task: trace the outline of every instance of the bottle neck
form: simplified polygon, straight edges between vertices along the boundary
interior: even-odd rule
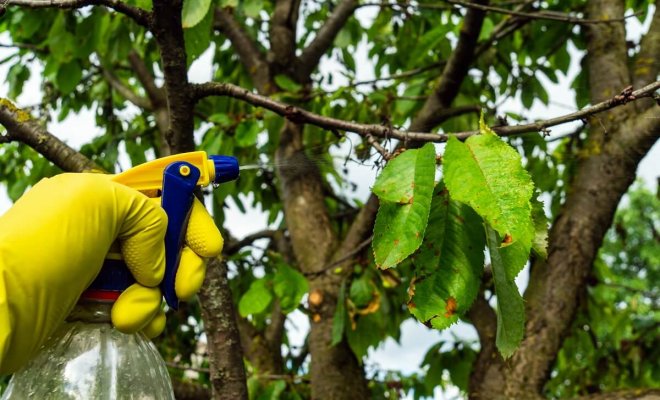
[[[114,302],[96,301],[92,300],[80,299],[72,311],[67,318],[67,322],[72,322],[77,321],[93,323],[111,323],[111,310]]]

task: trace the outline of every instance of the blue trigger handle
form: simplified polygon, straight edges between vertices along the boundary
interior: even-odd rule
[[[168,217],[168,223],[165,240],[166,264],[164,279],[161,284],[161,288],[168,306],[174,309],[178,309],[179,302],[175,290],[175,281],[180,258],[180,253],[194,198],[194,191],[200,175],[199,169],[187,162],[180,161],[173,163],[166,167],[164,172],[161,204]]]

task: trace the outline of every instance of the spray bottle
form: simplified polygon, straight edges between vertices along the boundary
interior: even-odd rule
[[[141,333],[126,335],[114,329],[110,321],[110,309],[121,292],[135,282],[119,254],[107,255],[100,273],[83,295],[65,323],[26,367],[14,375],[1,400],[18,399],[154,399],[163,400],[174,399],[171,382],[164,362],[154,345]],[[181,249],[194,196],[194,191],[198,186],[216,185],[236,179],[239,173],[238,161],[232,156],[207,156],[205,152],[199,151],[161,158],[138,166],[114,176],[112,180],[138,190],[150,197],[160,197],[162,206],[168,215],[168,223],[165,240],[166,270],[160,288],[169,307],[177,310],[179,303],[174,287]]]

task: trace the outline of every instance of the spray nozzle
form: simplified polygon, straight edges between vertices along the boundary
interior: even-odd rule
[[[209,167],[211,171],[213,183],[219,184],[231,181],[237,179],[239,175],[239,166],[238,161],[234,156],[212,155],[209,159]]]

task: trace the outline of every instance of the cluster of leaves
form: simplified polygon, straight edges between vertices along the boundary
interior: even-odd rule
[[[540,204],[533,199],[534,187],[530,177],[523,167],[520,155],[487,127],[482,118],[480,125],[481,134],[470,138],[463,143],[454,138],[449,139],[443,157],[442,180],[435,186],[435,150],[432,144],[413,150],[407,150],[389,163],[378,178],[373,190],[381,202],[374,229],[373,249],[375,261],[379,268],[388,269],[410,256],[415,267],[415,277],[410,285],[408,307],[417,320],[438,329],[447,328],[468,311],[479,290],[484,263],[483,249],[488,248],[494,281],[498,312],[497,346],[504,357],[510,357],[522,338],[524,327],[524,306],[514,280],[527,262],[531,250],[544,255],[547,222]]]
[[[553,397],[568,397],[635,387],[659,387],[660,372],[656,364],[660,354],[657,344],[660,339],[660,290],[653,284],[660,280],[660,217],[658,197],[638,183],[629,191],[627,204],[622,205],[615,216],[615,223],[607,234],[599,253],[587,292],[581,300],[581,307],[573,326],[571,335],[565,340],[556,362],[551,379],[546,386],[546,393]]]

